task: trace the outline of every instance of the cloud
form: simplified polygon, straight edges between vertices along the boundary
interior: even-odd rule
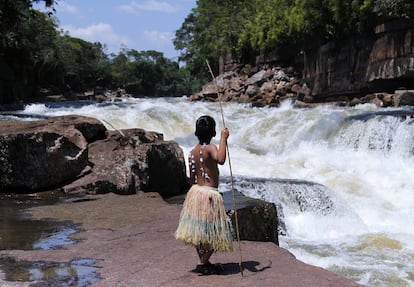
[[[67,4],[64,2],[57,2],[57,7],[56,7],[59,11],[59,12],[78,15],[80,14],[80,12],[76,6],[71,5]]]
[[[173,37],[173,33],[169,32],[151,31],[147,31],[144,31],[144,35],[147,40],[152,43],[157,45],[158,46],[163,46],[166,44],[170,44],[171,41]]]
[[[131,44],[127,37],[121,36],[117,34],[113,29],[111,25],[104,23],[99,23],[97,24],[93,24],[84,28],[80,27],[75,27],[71,25],[66,25],[61,27],[64,32],[68,32],[72,37],[80,38],[90,42],[99,42],[107,45],[109,50],[113,51],[115,47],[119,48],[121,44],[126,45]]]
[[[148,0],[142,3],[138,3],[134,0],[129,3],[131,4],[123,5],[119,7],[122,11],[133,14],[138,14],[141,10],[146,11],[153,11],[158,12],[173,13],[177,11],[178,9],[172,5],[166,2],[163,2],[155,0]]]

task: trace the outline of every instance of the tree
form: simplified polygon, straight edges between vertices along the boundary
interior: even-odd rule
[[[311,45],[318,46],[329,41],[339,42],[355,34],[372,33],[375,26],[390,19],[404,19],[413,20],[414,14],[414,2],[410,0],[266,0],[236,1],[198,0],[197,5],[186,18],[180,29],[176,31],[174,42],[176,49],[181,51],[180,59],[184,61],[190,72],[202,79],[209,79],[203,67],[207,58],[216,69],[218,57],[231,53],[236,60],[247,65],[255,56],[275,51],[285,50],[292,54],[305,50]]]
[[[32,9],[33,3],[42,2],[51,9],[56,1],[48,0],[43,1],[39,0],[0,0],[0,104],[32,100],[39,95],[40,88],[44,88],[55,93],[63,93],[72,91],[79,92],[100,87],[111,89],[121,87],[129,89],[136,96],[174,96],[192,92],[195,83],[194,78],[187,69],[181,69],[177,63],[165,58],[162,53],[155,51],[143,51],[129,50],[125,47],[118,55],[113,54],[109,56],[105,53],[106,47],[99,42],[93,43],[77,38],[72,37],[57,30],[56,20],[51,13],[44,13]]]
[[[206,65],[206,59],[211,63],[213,70],[218,71],[218,63],[217,59],[221,56],[229,54],[238,54],[238,47],[239,35],[244,28],[247,15],[253,5],[251,1],[229,0],[220,1],[216,0],[205,0],[197,2],[198,4],[185,19],[181,27],[176,32],[174,40],[175,49],[182,51],[179,60],[185,62],[186,68],[193,74],[204,81],[210,79],[209,71]]]
[[[117,87],[125,88],[127,92],[139,97],[172,96],[181,96],[190,93],[191,88],[188,79],[188,75],[179,67],[178,63],[165,58],[163,53],[151,50],[147,51],[139,51],[132,49],[123,48],[118,55],[113,55],[111,62],[111,71],[114,82]]]
[[[374,9],[376,13],[381,17],[387,19],[392,19],[399,18],[413,20],[414,16],[414,3],[410,0],[376,0]]]
[[[1,94],[0,103],[10,103],[23,100],[28,96],[33,95],[39,82],[43,80],[45,76],[53,65],[53,42],[56,35],[56,25],[53,19],[44,14],[32,9],[32,3],[41,1],[27,1],[1,0],[0,5],[0,80]],[[48,6],[52,6],[55,1],[48,0],[43,2]]]
[[[73,90],[78,92],[90,89],[95,89],[97,85],[109,85],[112,80],[109,69],[109,60],[104,51],[105,47],[100,43],[91,43],[81,39],[71,37],[67,34],[62,36],[58,36],[56,40],[56,51],[58,60],[64,72],[64,85]]]

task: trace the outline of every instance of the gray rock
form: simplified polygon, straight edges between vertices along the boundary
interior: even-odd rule
[[[279,244],[278,237],[278,220],[276,206],[276,204],[262,201],[256,203],[256,204],[237,209],[238,224],[240,240],[258,241],[265,242],[272,242],[278,245]],[[231,220],[234,231],[236,229],[235,212],[231,213]]]
[[[88,164],[88,140],[98,138],[104,134],[105,128],[98,120],[79,116],[66,116],[38,121],[0,121],[0,191],[28,192],[51,188],[72,180],[81,173]]]
[[[187,180],[185,170],[185,164],[183,152],[176,142],[168,141],[164,141],[162,134],[154,132],[150,132],[140,129],[127,129],[129,130],[115,131],[108,132],[107,139],[97,141],[89,145],[89,160],[92,164],[91,172],[87,175],[64,187],[64,191],[68,193],[75,193],[82,192],[98,194],[108,193],[112,192],[118,194],[133,194],[142,191],[146,192],[155,191],[159,192],[163,196],[170,196],[182,193],[187,184]]]

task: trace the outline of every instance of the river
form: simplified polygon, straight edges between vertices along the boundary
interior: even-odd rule
[[[278,108],[253,108],[246,104],[222,103],[225,122],[230,131],[229,146],[232,169],[237,189],[250,197],[259,198],[276,203],[280,220],[279,235],[280,246],[286,248],[300,260],[329,270],[368,286],[414,286],[414,120],[410,115],[414,112],[412,108],[406,107],[384,109],[368,104],[352,107],[319,106],[307,109],[295,109],[290,102],[285,102]],[[27,105],[23,111],[0,114],[0,120],[13,119],[30,120],[42,117],[76,114],[99,118],[110,129],[142,128],[163,133],[165,139],[177,141],[187,155],[196,142],[194,131],[195,121],[200,115],[207,114],[215,118],[218,124],[217,135],[223,126],[220,108],[217,103],[190,102],[185,98],[164,98],[160,99],[126,99],[120,102],[102,104],[73,102]],[[230,176],[229,167],[227,163],[219,169],[223,177]],[[229,185],[221,184],[220,191],[229,192]],[[218,137],[213,141],[218,144]]]

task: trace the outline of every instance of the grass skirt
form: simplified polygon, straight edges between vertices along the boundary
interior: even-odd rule
[[[196,246],[205,245],[216,251],[232,251],[233,249],[231,234],[224,207],[222,196],[216,188],[205,186],[193,185],[187,195],[180,216],[179,225],[175,233],[175,238],[184,241],[184,243]]]

